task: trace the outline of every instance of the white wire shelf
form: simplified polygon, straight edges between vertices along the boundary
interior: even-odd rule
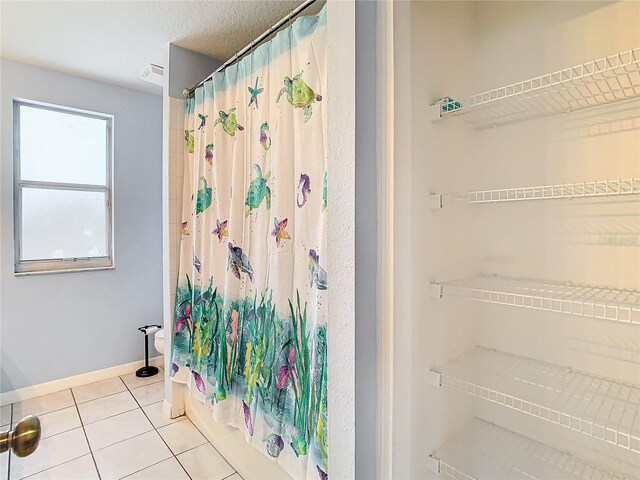
[[[480,275],[444,282],[433,283],[429,285],[430,297],[435,298],[453,297],[532,309],[576,315],[640,326],[640,291],[609,288],[566,282],[558,282],[487,275]]]
[[[459,116],[480,129],[569,112],[628,99],[640,96],[640,47],[572,67],[473,95],[466,102],[446,97],[438,101],[432,107],[432,119]]]
[[[451,478],[458,480],[595,480],[622,480],[624,477],[607,471],[589,462],[541,443],[479,419],[475,418],[465,426],[459,434],[438,448],[429,458],[429,465],[435,473],[442,473]]]
[[[592,437],[640,454],[640,386],[628,384],[550,364],[489,349],[478,347],[463,356],[429,372],[429,383],[434,386],[446,387],[469,394]]]
[[[620,196],[625,195],[635,195],[640,194],[640,178],[631,178],[627,179],[619,179],[537,186],[518,187],[501,189],[437,194],[429,194],[429,201],[432,208],[440,208],[457,204],[467,204],[490,203],[534,200],[567,199]]]

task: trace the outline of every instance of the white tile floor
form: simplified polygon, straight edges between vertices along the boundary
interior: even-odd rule
[[[0,455],[0,480],[16,480],[24,478],[31,480],[112,480],[125,478],[143,480],[242,480],[232,467],[185,416],[170,420],[162,411],[164,384],[162,371],[158,376],[142,379],[131,374],[86,385],[6,406],[0,408],[0,424],[4,430],[27,414],[39,415],[42,427],[41,443],[35,453],[28,457],[20,458],[8,453]]]

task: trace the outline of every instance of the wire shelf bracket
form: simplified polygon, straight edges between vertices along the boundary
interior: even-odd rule
[[[469,204],[494,203],[535,200],[568,199],[621,196],[626,195],[640,195],[640,178],[630,178],[626,179],[617,179],[549,185],[520,187],[452,193],[428,194],[428,205],[432,210],[458,204]]]
[[[432,455],[431,455],[427,457],[426,461],[426,465],[429,470],[435,473],[441,473],[440,464],[440,459]]]
[[[441,375],[441,386],[465,393],[609,443],[640,454],[640,418],[637,408],[640,398],[640,386],[617,381],[531,359],[480,347],[437,369],[432,369],[433,373]]]
[[[488,422],[475,417],[452,439],[441,446],[427,458],[426,466],[434,473],[441,473],[448,477],[456,480],[507,479],[556,480],[560,478],[567,480],[599,479],[604,480],[623,480],[622,476],[605,470],[585,460]]]
[[[640,96],[640,47],[599,59],[473,95],[466,101],[459,101],[449,97],[438,99],[429,108],[427,114],[430,120],[435,121],[449,117],[459,116],[479,129],[487,128],[574,111],[624,100]]]
[[[442,385],[442,374],[433,369],[428,371],[428,385],[436,387],[441,387]]]
[[[432,283],[427,286],[428,293],[428,297],[432,299],[441,299],[443,296],[443,286],[437,283]]]
[[[640,326],[640,291],[609,288],[565,282],[556,282],[489,275],[481,275],[445,282],[432,283],[428,286],[429,298],[442,298],[451,297],[538,310],[582,316]]]

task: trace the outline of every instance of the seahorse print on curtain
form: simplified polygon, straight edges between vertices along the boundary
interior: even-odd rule
[[[327,479],[330,472],[327,465],[327,300],[330,286],[326,260],[327,174],[326,150],[327,146],[326,19],[324,8],[317,16],[302,17],[244,59],[203,84],[186,103],[184,190],[179,274],[173,325],[172,380],[188,384],[192,396],[211,405],[214,419],[241,429],[249,443],[277,462],[295,478]]]

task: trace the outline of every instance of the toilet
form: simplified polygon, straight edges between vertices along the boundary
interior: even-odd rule
[[[154,337],[154,346],[157,351],[161,354],[164,354],[164,329],[160,329],[155,332]]]

